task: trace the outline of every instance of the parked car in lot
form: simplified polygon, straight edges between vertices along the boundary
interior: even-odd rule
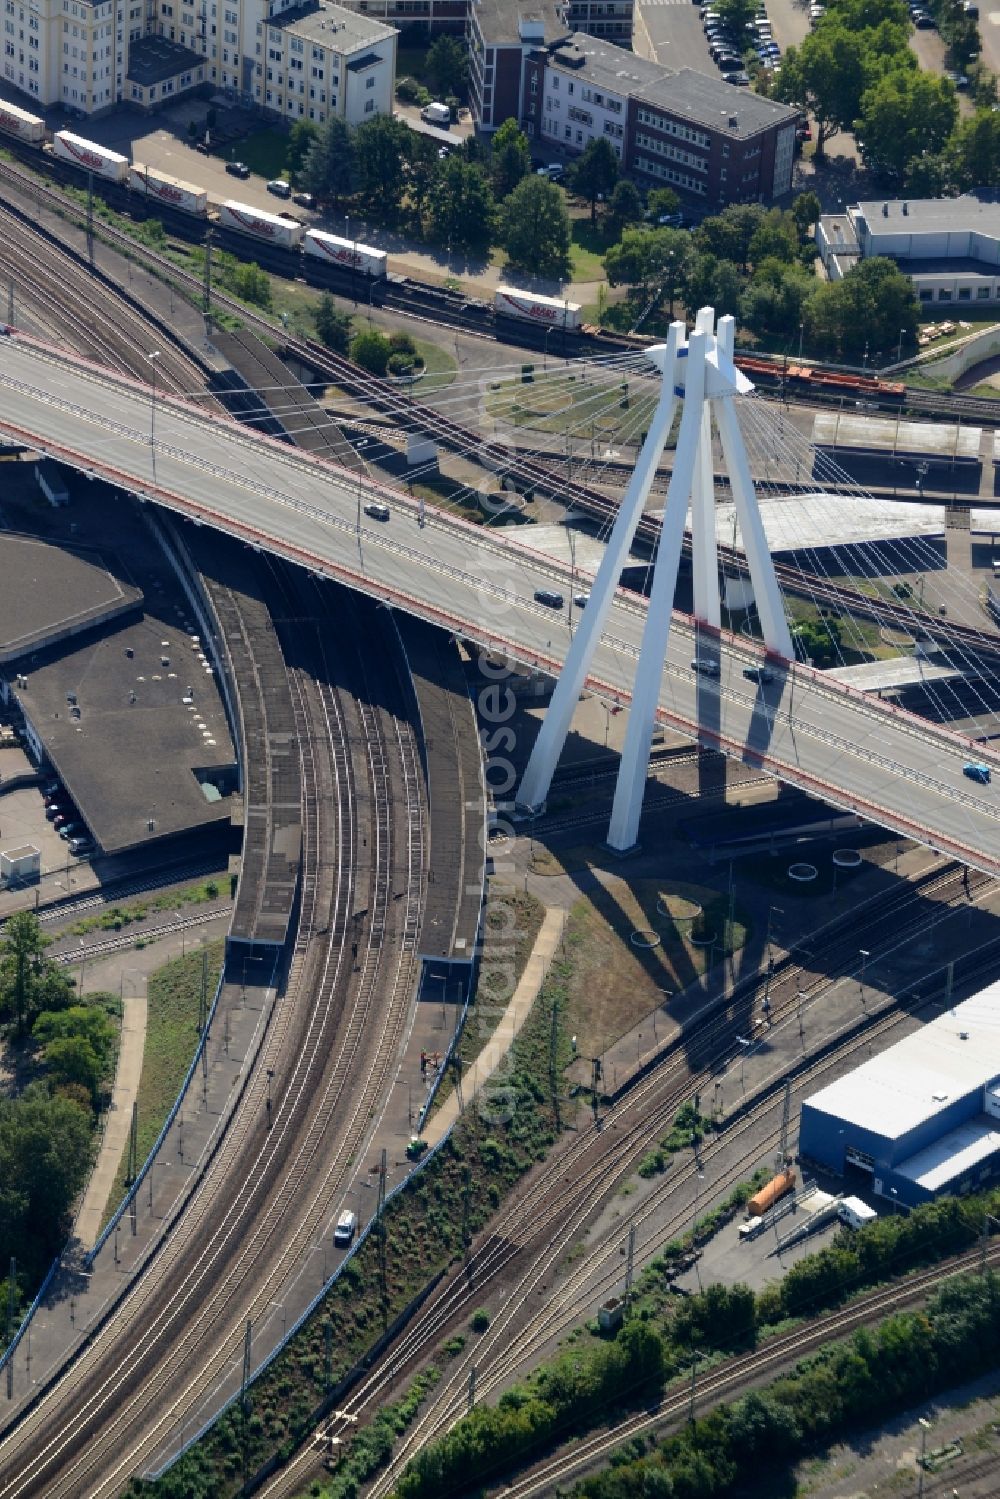
[[[742,70],[723,72],[723,80],[732,86],[741,87],[748,87],[750,82],[748,74]]]
[[[298,192],[293,195],[293,202],[302,207],[309,209],[315,208],[316,200],[314,195],[308,192]]]
[[[564,604],[564,596],[555,590],[542,588],[535,591],[533,596],[536,601],[552,609],[562,609]]]
[[[242,180],[248,178],[250,174],[250,170],[248,165],[241,161],[231,161],[226,163],[225,169],[227,173]]]
[[[991,779],[990,767],[981,762],[966,762],[963,766],[963,774],[970,779],[983,784],[988,784]]]
[[[371,518],[383,522],[387,522],[390,518],[390,508],[387,503],[381,502],[373,501],[366,504],[364,507],[365,514]]]
[[[88,858],[96,851],[93,841],[89,838],[85,836],[75,836],[69,839],[69,848],[71,853],[75,856],[81,858]]]
[[[67,841],[75,837],[80,836],[83,832],[83,825],[77,821],[68,821],[59,827],[59,837]]]
[[[291,195],[291,186],[285,179],[273,179],[267,182],[266,187],[268,192],[277,197],[284,199],[288,199]]]

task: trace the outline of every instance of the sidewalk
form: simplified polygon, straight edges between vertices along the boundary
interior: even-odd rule
[[[121,1037],[111,1103],[99,1153],[75,1221],[73,1234],[88,1251],[95,1246],[119,1164],[128,1144],[133,1104],[137,1097],[143,1062],[147,1019],[146,985],[143,979],[141,994],[123,996]]]
[[[515,991],[497,1028],[462,1081],[462,1095],[465,1107],[477,1096],[509,1050],[525,1021],[539,992],[563,933],[567,912],[561,907],[548,907],[533,947]],[[421,1134],[430,1148],[436,1145],[452,1128],[460,1114],[458,1094],[454,1088]]]

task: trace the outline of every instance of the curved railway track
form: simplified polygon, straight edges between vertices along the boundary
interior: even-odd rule
[[[408,1014],[414,954],[405,942],[405,917],[391,890],[423,876],[422,809],[409,803],[421,794],[412,729],[386,707],[387,681],[364,681],[371,700],[356,715],[321,660],[293,668],[304,779],[306,866],[302,924],[293,960],[292,982],[278,1009],[242,1106],[187,1211],[145,1274],[93,1334],[63,1378],[42,1392],[33,1409],[0,1442],[0,1495],[71,1499],[118,1494],[129,1476],[175,1442],[178,1426],[225,1375],[240,1347],[247,1316],[259,1321],[277,1292],[285,1288],[347,1184],[352,1155],[362,1150]],[[363,747],[366,811],[360,816],[370,852],[359,864],[358,757],[348,753],[352,734]],[[363,925],[354,921],[358,879],[372,915]],[[274,1113],[266,1109],[267,1070],[274,1076]],[[401,795],[397,794],[397,758],[408,757]],[[350,971],[352,942],[359,941],[358,979]]]
[[[464,1411],[469,1365],[475,1361],[480,1392],[508,1378],[550,1335],[549,1306],[557,1309],[564,1325],[593,1305],[592,1295],[571,1276],[569,1297],[548,1288],[559,1261],[599,1206],[634,1168],[636,1159],[671,1123],[679,1105],[708,1084],[734,1056],[736,1034],[745,1028],[766,988],[762,980],[729,999],[725,1010],[708,1015],[702,1025],[667,1046],[658,1068],[625,1094],[610,1116],[611,1129],[583,1132],[557,1152],[548,1168],[525,1183],[504,1210],[503,1231],[488,1234],[369,1375],[342,1403],[342,1416],[326,1424],[315,1446],[304,1448],[261,1492],[271,1499],[294,1495],[320,1466],[328,1439],[349,1440],[354,1418],[367,1414],[483,1296],[511,1296],[472,1351],[449,1364],[448,1378],[435,1388],[426,1411],[405,1437],[388,1473],[377,1481],[372,1493],[385,1494],[405,1461],[422,1441],[434,1439]],[[961,873],[954,865],[928,870],[918,883],[918,894],[903,890],[879,916],[844,918],[820,935],[810,968],[824,971],[819,978],[787,959],[771,977],[771,1024],[795,1018],[801,1002],[817,996],[837,974],[850,973],[857,958],[857,938],[873,943],[881,926],[905,944],[909,932],[929,929],[924,908],[903,915],[916,898],[941,897],[943,910],[963,905],[967,898]],[[898,1023],[900,1006],[893,1000],[861,1022],[865,1030],[811,1065],[826,1071],[869,1037]],[[518,1324],[526,1303],[544,1282],[547,1290],[542,1317],[547,1329],[536,1333]],[[717,1154],[776,1101],[773,1094],[736,1120],[712,1154]],[[620,1234],[611,1234],[602,1251],[620,1276]],[[677,1189],[678,1179],[667,1179],[655,1192],[659,1205]],[[733,1181],[746,1174],[749,1155],[733,1166]],[[973,893],[984,894],[992,882],[979,880]],[[507,1334],[512,1341],[509,1355],[503,1341]]]
[[[116,371],[148,381],[150,374],[149,353],[158,348],[158,377],[164,390],[195,397],[203,387],[205,370],[178,343],[165,337],[164,330],[142,315],[126,296],[112,290],[71,252],[64,250],[45,233],[33,228],[5,206],[0,207],[0,265],[6,278],[15,281],[20,293],[37,304],[54,327],[63,333],[81,354],[102,361]]]

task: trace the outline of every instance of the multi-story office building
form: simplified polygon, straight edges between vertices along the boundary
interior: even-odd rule
[[[124,38],[126,4],[124,0],[4,0],[4,78],[41,106],[59,103],[86,113],[110,107],[122,97],[127,53]]]
[[[515,28],[521,16],[530,19],[538,15],[539,7],[536,3],[519,5],[516,0],[343,0],[350,8],[394,25],[401,30],[415,29],[431,36],[445,31],[455,33],[465,32],[474,15],[484,10],[503,13],[508,31]],[[562,12],[563,30],[580,31],[617,41],[627,46],[631,44],[633,21],[633,0],[561,0],[551,7]],[[487,29],[495,29],[492,22],[487,18]]]
[[[791,190],[796,111],[749,91],[729,86],[716,75],[705,75],[686,69],[675,72],[595,38],[580,34],[554,39],[524,52],[518,114],[529,136],[571,154],[580,154],[595,137],[609,140],[627,172],[648,185],[669,185],[691,199],[715,206],[731,202],[772,201]]]

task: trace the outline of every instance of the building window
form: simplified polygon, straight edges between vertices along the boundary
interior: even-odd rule
[[[370,90],[374,88],[376,80],[374,76],[372,76],[366,79],[366,89]]]
[[[938,301],[951,301],[952,297],[951,288],[941,288],[938,292]]]
[[[364,112],[369,113],[374,112],[375,104],[375,100],[368,100],[365,104],[365,108]]]
[[[971,300],[971,288],[960,288],[958,294],[958,301],[967,301]]]
[[[990,297],[990,288],[988,287],[981,287],[977,288],[977,299],[982,300],[988,300]]]

